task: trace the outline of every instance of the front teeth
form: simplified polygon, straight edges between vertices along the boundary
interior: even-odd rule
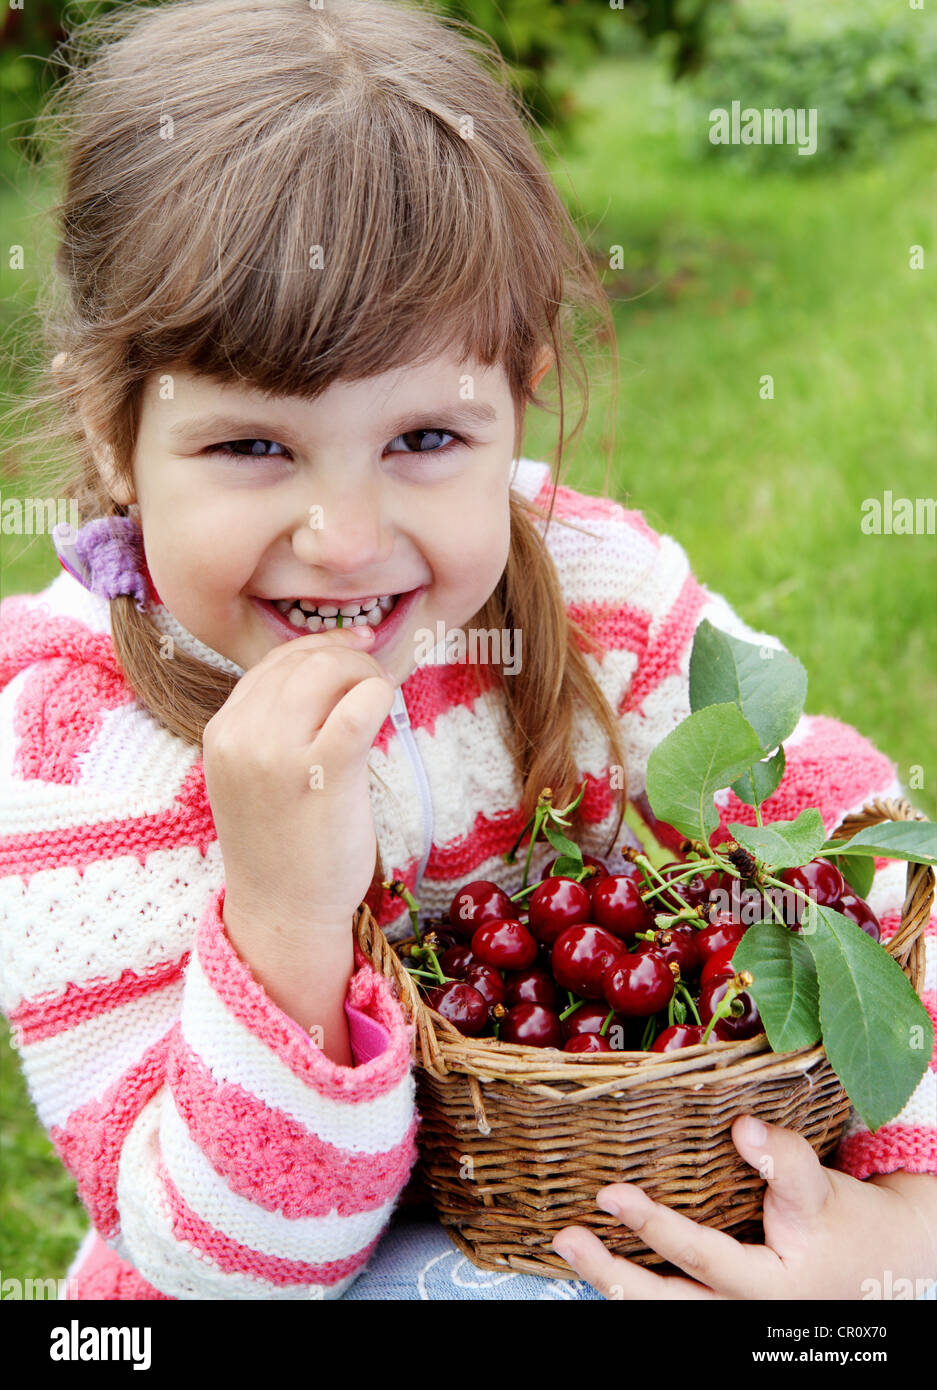
[[[311,613],[304,610],[315,608],[314,602],[306,599],[292,600],[276,600],[274,606],[296,627],[305,626],[311,633],[336,628],[339,613],[344,620],[343,627],[369,625],[376,628],[396,603],[395,595],[365,598],[358,603],[351,603],[340,606],[323,604]]]

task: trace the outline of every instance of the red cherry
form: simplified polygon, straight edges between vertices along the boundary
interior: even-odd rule
[[[700,962],[697,940],[699,930],[682,922],[674,927],[661,929],[655,932],[653,940],[640,940],[635,949],[635,954],[644,954],[652,950],[663,957],[666,962],[675,962],[679,965],[681,978],[691,976],[699,970]]]
[[[706,1026],[681,1024],[674,1024],[663,1030],[651,1046],[650,1051],[662,1053],[676,1050],[701,1043]]]
[[[783,870],[778,876],[781,881],[809,895],[820,905],[833,907],[847,890],[842,874],[836,866],[823,859],[814,859],[805,865]],[[785,902],[782,910],[787,921],[789,914],[787,899],[793,898],[792,908],[795,922],[801,922],[806,904],[794,894],[784,894]]]
[[[880,921],[864,900],[848,890],[832,905],[834,909],[854,922],[876,942],[880,942],[882,933]]]
[[[648,931],[654,929],[654,916],[652,910],[641,900],[638,883],[631,875],[608,875],[593,890],[591,905],[591,915],[594,922],[622,940],[631,940],[638,931]]]
[[[593,1053],[597,1052],[608,1053],[614,1050],[607,1038],[595,1033],[582,1033],[569,1038],[564,1045],[563,1050],[572,1053]]]
[[[467,968],[476,961],[469,945],[455,945],[446,950],[439,959],[441,968],[446,976],[463,979]]]
[[[429,990],[427,997],[430,1007],[445,1018],[466,1036],[477,1036],[482,1032],[488,1020],[488,1005],[480,993],[468,984],[457,982]]]
[[[699,957],[703,965],[712,954],[731,944],[737,945],[748,928],[730,913],[720,911],[713,914],[713,923],[708,927],[698,932],[696,944]]]
[[[478,926],[487,921],[513,918],[515,914],[515,906],[499,886],[488,880],[476,880],[465,885],[455,893],[449,909],[449,921],[451,929],[464,939],[471,938]]]
[[[603,1000],[593,1002],[589,1001],[583,1004],[561,1021],[564,1035],[567,1039],[586,1033],[599,1033],[610,1010],[608,1004]],[[624,1015],[613,1013],[606,1036],[615,1025],[623,1028],[631,1023]]]
[[[465,982],[478,991],[490,1006],[505,1002],[505,984],[498,970],[492,966],[481,962],[475,962],[467,968],[464,978]]]
[[[524,925],[516,919],[496,919],[479,926],[472,937],[471,950],[478,961],[503,969],[521,970],[533,965],[537,957],[537,942]]]
[[[732,958],[738,946],[738,942],[730,942],[729,944],[712,953],[706,960],[703,965],[700,977],[700,984],[704,983],[715,976],[723,974],[734,974],[731,965]]]
[[[560,986],[586,998],[598,999],[603,996],[602,978],[607,967],[627,952],[620,940],[598,926],[583,924],[567,928],[554,944],[552,954],[552,967],[554,978]]]
[[[511,1008],[502,1020],[499,1036],[501,1042],[561,1049],[563,1041],[559,1017],[555,1012],[534,1003],[521,1003]]]
[[[566,877],[552,877],[541,882],[530,896],[528,908],[528,928],[540,942],[552,945],[560,934],[570,926],[590,921],[591,898],[586,886]]]
[[[505,981],[505,993],[504,1002],[509,1007],[522,1003],[536,1003],[551,1009],[556,1004],[556,988],[552,977],[547,970],[534,965],[527,970],[510,974]]]
[[[604,996],[610,1007],[631,1017],[648,1017],[665,1007],[674,994],[675,980],[673,973],[661,956],[653,952],[627,955],[612,965],[604,976]]]
[[[756,1006],[748,992],[744,991],[735,997],[742,1002],[745,1012],[740,1016],[731,1015],[718,1021],[712,1031],[721,1040],[737,1040],[755,1036],[765,1030]],[[733,977],[730,972],[711,977],[701,987],[698,1004],[698,1013],[703,1024],[708,1024]]]

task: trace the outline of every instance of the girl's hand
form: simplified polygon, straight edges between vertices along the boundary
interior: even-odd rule
[[[646,1245],[691,1277],[663,1276],[609,1252],[595,1234],[580,1227],[566,1227],[554,1237],[553,1248],[585,1279],[607,1298],[633,1300],[732,1299],[771,1300],[858,1299],[864,1296],[863,1283],[874,1279],[881,1288],[887,1269],[897,1278],[919,1279],[934,1275],[935,1235],[922,1230],[919,1210],[895,1188],[862,1181],[822,1165],[808,1141],[796,1132],[776,1125],[764,1125],[762,1138],[755,1117],[743,1116],[732,1123],[732,1137],[739,1154],[768,1180],[763,1212],[765,1245],[743,1244],[727,1234],[698,1223],[653,1200],[634,1184],[613,1184],[598,1191],[598,1204],[634,1231]]]
[[[302,946],[312,930],[349,925],[372,880],[378,847],[370,804],[367,759],[374,739],[391,708],[396,688],[386,670],[363,648],[373,640],[371,628],[356,627],[311,634],[282,643],[245,673],[225,703],[205,727],[203,738],[204,776],[225,868],[225,914],[270,925],[286,948]]]

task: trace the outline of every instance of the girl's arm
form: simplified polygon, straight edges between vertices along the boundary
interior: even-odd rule
[[[296,947],[270,946],[282,939],[277,930],[282,924],[275,921],[272,926],[239,915],[226,897],[222,914],[228,939],[272,1001],[316,1039],[324,1054],[339,1065],[353,1065],[348,1026],[343,1007],[347,988],[354,971],[352,923],[339,921],[329,933],[319,931],[311,944],[300,952]]]
[[[267,993],[235,951],[225,931],[223,871],[195,753],[160,730],[124,695],[109,666],[108,648],[69,622],[55,659],[29,662],[11,678],[0,669],[0,784],[0,1002],[11,1026],[33,1103],[100,1235],[156,1289],[174,1298],[337,1298],[368,1260],[413,1166],[416,1122],[408,1026],[388,984],[356,953],[344,1006],[355,1066],[337,1064]],[[30,650],[48,637],[53,615],[42,611],[23,641]]]

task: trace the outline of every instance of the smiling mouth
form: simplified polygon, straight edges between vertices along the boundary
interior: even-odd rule
[[[378,628],[394,608],[401,595],[382,595],[340,605],[324,603],[317,604],[305,599],[261,600],[279,612],[282,618],[295,627],[317,632],[337,627],[366,626]]]

